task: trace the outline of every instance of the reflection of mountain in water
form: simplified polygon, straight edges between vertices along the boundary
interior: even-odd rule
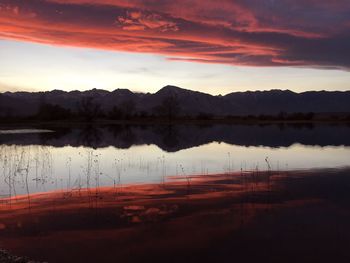
[[[332,146],[350,146],[350,126],[337,125],[297,126],[286,125],[282,126],[274,125],[261,126],[257,125],[222,125],[206,126],[184,125],[169,126],[165,125],[151,126],[123,126],[116,125],[112,126],[87,126],[83,128],[74,128],[58,129],[56,133],[18,135],[14,134],[0,135],[0,144],[9,144],[28,145],[32,144],[49,145],[59,147],[68,145],[75,146],[85,146],[97,148],[112,146],[119,148],[128,148],[134,145],[153,144],[168,152],[173,152],[192,147],[215,142],[222,142],[234,145],[251,146],[287,147],[297,143],[305,145]]]

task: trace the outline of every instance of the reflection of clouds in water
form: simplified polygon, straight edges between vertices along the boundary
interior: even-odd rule
[[[83,147],[57,147],[34,145],[27,146],[11,145],[0,145],[0,195],[5,196],[56,190],[78,189],[102,186],[117,186],[134,183],[155,183],[164,182],[168,176],[187,176],[195,174],[226,173],[231,171],[252,170],[265,170],[269,168],[273,170],[320,168],[347,166],[349,162],[350,147],[316,147],[296,145],[287,148],[249,147],[237,146],[224,143],[211,143],[201,146],[179,151],[174,153],[168,153],[153,145],[134,146],[129,149],[119,149],[112,147],[94,149]],[[268,168],[266,161],[267,157],[269,162]]]
[[[181,175],[164,184],[147,184],[123,186],[121,190],[114,187],[91,188],[78,191],[59,191],[21,196],[16,198],[0,200],[0,228],[1,238],[4,248],[17,253],[16,249],[31,257],[42,256],[48,262],[57,260],[57,254],[63,255],[59,262],[70,262],[72,258],[84,262],[100,262],[101,255],[110,261],[116,257],[123,262],[152,261],[162,251],[156,262],[162,262],[166,258],[178,256],[174,262],[180,262],[189,255],[195,255],[195,263],[202,254],[201,262],[225,262],[233,258],[240,258],[239,262],[258,262],[261,256],[271,256],[269,262],[285,257],[292,250],[297,252],[299,257],[313,258],[315,249],[310,249],[310,244],[314,244],[332,258],[325,260],[315,260],[315,262],[331,262],[335,255],[348,255],[349,219],[350,180],[349,169],[327,169],[314,171],[278,172],[274,171],[227,174],[192,177],[190,186]],[[130,253],[130,244],[140,244],[135,253]],[[330,241],[334,243],[334,251],[328,252]],[[203,251],[210,251],[211,257],[207,260],[209,254],[202,255]],[[130,261],[130,254],[135,254],[137,258]],[[248,255],[253,255],[254,259],[246,260]],[[65,253],[72,248],[75,254]],[[258,253],[251,253],[252,249]]]

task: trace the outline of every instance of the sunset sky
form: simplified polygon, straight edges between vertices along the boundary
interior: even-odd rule
[[[125,88],[135,91],[154,92],[169,84],[213,94],[224,94],[234,91],[279,89],[288,89],[299,92],[307,90],[350,90],[350,0],[344,0],[194,0],[11,0],[0,0],[0,91],[13,91],[22,90],[33,91],[59,89],[66,90],[85,90],[95,88],[110,90]]]

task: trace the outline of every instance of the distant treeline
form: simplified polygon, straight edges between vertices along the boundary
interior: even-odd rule
[[[256,122],[273,122],[278,121],[282,122],[293,121],[341,121],[350,122],[350,113],[340,113],[316,114],[311,112],[307,113],[292,113],[280,112],[277,114],[265,115],[267,114],[257,115],[248,115],[244,116],[236,115],[216,116],[212,114],[203,112],[195,115],[190,115],[182,114],[181,108],[181,104],[176,96],[170,96],[163,99],[163,101],[150,112],[142,111],[138,111],[135,103],[131,100],[127,100],[118,105],[113,106],[110,110],[104,110],[102,105],[96,102],[93,97],[86,97],[81,100],[74,111],[58,105],[43,102],[39,105],[38,110],[35,115],[24,117],[19,117],[13,116],[8,110],[0,108],[0,121],[5,122],[26,121],[76,121],[93,122],[97,120],[126,121],[181,121],[188,120],[211,121],[245,122],[249,121]]]

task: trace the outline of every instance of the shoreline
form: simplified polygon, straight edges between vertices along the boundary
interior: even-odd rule
[[[216,120],[189,120],[181,121],[183,120],[173,121],[138,121],[134,120],[128,121],[114,121],[98,120],[93,122],[77,121],[26,121],[4,122],[0,122],[0,129],[13,128],[37,128],[44,127],[61,128],[87,127],[118,126],[211,126],[220,125],[235,126],[239,125],[250,126],[286,126],[295,127],[306,126],[306,127],[322,125],[337,126],[350,126],[350,121],[346,120],[342,121],[329,120],[297,121],[255,121],[251,120],[247,121],[238,121]]]

